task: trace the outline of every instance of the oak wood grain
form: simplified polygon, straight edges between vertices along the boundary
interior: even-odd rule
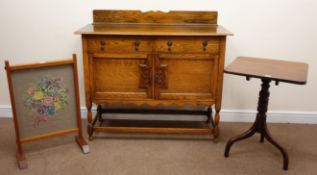
[[[159,38],[155,40],[155,48],[157,52],[178,53],[191,53],[195,52],[208,53],[213,53],[217,54],[219,51],[219,38],[217,37],[186,37],[182,36],[184,37],[159,37]]]
[[[143,54],[129,54],[131,55],[123,54],[111,54],[106,57],[94,57],[92,61],[92,65],[93,87],[93,96],[97,98],[105,97],[112,98],[130,98],[134,97],[143,98],[150,98],[152,93],[150,90],[147,94],[147,90],[152,87],[148,86],[144,89],[139,86],[141,79],[140,65],[146,65],[150,63],[148,56]]]
[[[209,120],[209,125],[218,127],[220,119],[219,115],[221,107],[222,90],[226,37],[233,34],[217,24],[217,12],[209,11],[192,12],[176,11],[167,13],[161,12],[150,12],[111,10],[94,10],[94,23],[86,26],[74,33],[82,35],[83,43],[83,54],[84,64],[86,105],[88,110],[89,134],[91,139],[94,131],[119,131],[128,132],[141,131],[137,128],[108,128],[98,129],[93,125],[91,108],[92,104],[128,104],[157,106],[158,105],[186,105],[210,107],[215,104],[216,115],[216,124]],[[210,127],[209,130],[213,129],[215,138],[219,133],[219,128]],[[188,133],[201,132],[189,129]],[[169,131],[163,129],[157,132],[165,133]],[[151,127],[144,132],[152,132]],[[95,122],[99,115],[94,118]]]
[[[189,99],[190,100],[182,99],[174,100],[176,99],[169,100],[165,99],[159,100],[161,99],[152,100],[154,99],[150,99],[130,98],[125,99],[111,98],[94,98],[93,101],[96,105],[103,104],[111,105],[124,104],[124,105],[133,104],[139,106],[146,105],[144,104],[154,107],[159,105],[168,106],[175,105],[181,107],[186,105],[190,105],[195,107],[200,106],[211,106],[215,104],[215,100],[211,99],[197,99],[193,100]]]
[[[171,11],[167,12],[157,11],[149,11],[145,12],[134,10],[93,10],[93,22],[96,23],[152,23],[156,24],[160,23],[169,24],[181,23],[192,24],[217,24],[217,11]]]
[[[117,37],[111,36],[90,36],[88,40],[88,52],[93,53],[97,53],[99,52],[104,53],[119,52],[123,53],[130,52],[137,52],[135,53],[142,52],[150,52],[152,49],[152,43],[151,38],[145,37],[132,36],[130,37],[123,37],[115,36]]]
[[[157,93],[158,99],[184,99],[191,100],[207,98],[212,98],[212,94],[216,92],[212,92],[212,85],[216,85],[216,83],[212,77],[217,75],[213,73],[215,68],[216,68],[214,56],[194,54],[189,55],[181,54],[180,55],[174,54],[166,54],[162,55],[157,55],[160,62],[159,64],[164,64],[168,66],[166,73],[167,78],[167,88],[159,88]]]
[[[98,131],[110,132],[123,133],[140,133],[167,134],[211,134],[212,131],[208,128],[159,128],[141,127],[96,127],[95,130]]]
[[[75,34],[86,35],[108,35],[137,36],[135,35],[142,36],[221,36],[234,35],[230,31],[219,25],[187,25],[183,24],[171,25],[164,25],[142,24],[108,24],[102,23],[100,24],[89,24],[75,32]]]

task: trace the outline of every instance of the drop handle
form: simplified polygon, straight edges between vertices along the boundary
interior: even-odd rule
[[[171,47],[173,46],[173,42],[171,41],[169,41],[166,43],[168,47],[168,51],[171,51]]]
[[[139,49],[139,45],[140,47],[141,43],[140,41],[136,41],[134,42],[135,50],[138,51]]]
[[[208,41],[204,41],[203,43],[202,41],[203,51],[205,51],[207,50],[208,42]]]

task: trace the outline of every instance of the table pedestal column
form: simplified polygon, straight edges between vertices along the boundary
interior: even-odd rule
[[[231,146],[236,142],[250,137],[254,135],[256,132],[260,133],[260,141],[263,142],[265,137],[265,139],[266,139],[272,144],[279,149],[283,156],[283,169],[286,170],[288,169],[288,161],[289,163],[288,155],[285,149],[278,144],[271,136],[266,123],[266,115],[268,107],[269,98],[270,92],[269,94],[269,89],[271,80],[269,79],[262,79],[262,88],[259,94],[259,96],[256,120],[250,129],[240,135],[237,136],[230,139],[227,143],[224,156],[229,158],[229,154]]]

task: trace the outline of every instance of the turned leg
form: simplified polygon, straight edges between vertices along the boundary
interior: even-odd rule
[[[91,124],[92,124],[93,119],[92,114],[92,104],[88,105],[87,106],[87,115],[88,123]]]
[[[211,130],[211,132],[213,135],[213,141],[216,143],[218,140],[217,139],[219,135],[219,127],[216,127],[215,120],[214,122],[213,116],[213,112],[211,106],[209,106],[207,110],[207,116],[208,118],[207,123],[208,123]]]
[[[213,133],[214,139],[217,139],[219,135],[219,131],[220,133],[219,129],[220,115],[220,113],[219,115],[221,108],[221,107],[217,105],[216,106],[216,111],[214,123]]]
[[[93,134],[94,130],[92,124],[88,124],[87,127],[88,135],[89,137],[88,138],[91,142],[93,139]]]
[[[207,123],[210,123],[210,127],[213,128],[215,128],[216,125],[214,120],[213,117],[213,112],[211,107],[212,106],[208,107],[207,111],[207,115],[208,119],[207,118]]]
[[[101,105],[98,105],[97,108],[97,113],[96,117],[97,117],[100,123],[104,122],[103,121],[102,116],[102,110],[101,112],[102,108]]]
[[[210,105],[207,109],[207,123],[210,123],[211,121],[212,113],[212,109]]]
[[[87,116],[88,122],[87,129],[89,137],[89,140],[92,140],[93,138],[93,132],[92,117],[92,104],[90,101],[87,105],[86,103],[87,111]]]

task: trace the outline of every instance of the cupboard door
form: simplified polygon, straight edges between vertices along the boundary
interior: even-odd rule
[[[95,54],[91,56],[91,71],[93,82],[91,85],[92,86],[94,99],[100,100],[107,99],[117,99],[121,98],[130,99],[142,99],[151,98],[153,93],[152,71],[150,55],[146,54],[110,54]]]
[[[214,99],[215,97],[216,91],[218,63],[218,56],[210,54],[158,54],[156,59],[155,68],[155,97],[159,99],[184,100]]]

